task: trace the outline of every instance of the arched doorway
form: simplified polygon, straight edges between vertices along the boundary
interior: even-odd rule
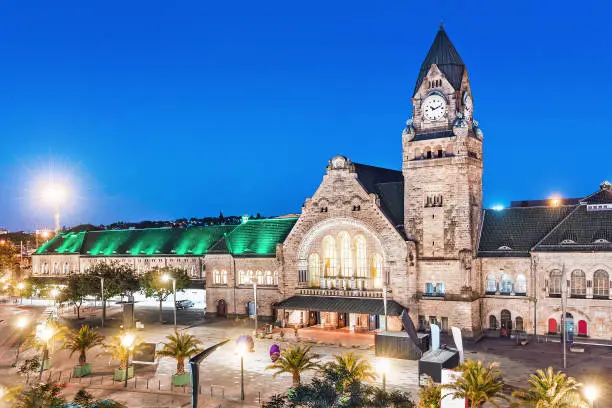
[[[489,329],[496,330],[497,328],[497,320],[496,316],[492,315],[490,315],[489,318]]]
[[[586,320],[579,320],[578,323],[578,335],[581,336],[587,336],[588,334],[588,326]]]
[[[226,303],[224,299],[219,299],[217,305],[217,316],[222,317],[226,317],[227,313],[227,308]]]
[[[508,331],[512,330],[512,320],[511,313],[508,309],[503,309],[501,312],[501,327],[502,329],[506,329]]]
[[[516,326],[515,330],[520,332],[524,331],[523,322],[523,318],[521,317],[516,317]]]
[[[548,333],[551,334],[556,334],[557,332],[557,322],[554,318],[550,318],[548,321]]]

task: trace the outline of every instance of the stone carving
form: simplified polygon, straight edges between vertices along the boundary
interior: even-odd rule
[[[463,277],[464,275],[464,284],[467,288],[470,286],[472,265],[473,260],[472,251],[468,249],[464,249],[459,251],[459,258],[462,268],[464,272]]]
[[[415,131],[414,124],[414,120],[411,118],[406,121],[406,126],[403,131],[402,134],[408,141],[411,141],[414,137],[416,133]]]
[[[456,118],[453,124],[453,134],[456,136],[467,136],[468,132],[468,124],[466,120],[465,121],[464,116],[462,112],[457,112],[456,114]]]
[[[605,180],[600,185],[600,189],[603,190],[608,190],[612,189],[612,185],[609,181]]]
[[[472,125],[475,136],[480,140],[484,139],[483,138],[483,133],[479,125],[478,121],[474,120]]]
[[[330,160],[330,164],[332,169],[342,169],[346,168],[348,163],[348,159],[346,157],[339,155],[337,155]]]

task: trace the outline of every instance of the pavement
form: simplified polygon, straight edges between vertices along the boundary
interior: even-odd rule
[[[255,351],[244,357],[245,402],[240,402],[240,358],[236,351],[235,340],[240,334],[252,334],[253,320],[204,319],[203,310],[188,309],[177,311],[178,329],[196,335],[207,348],[227,338],[232,340],[211,354],[200,366],[201,407],[255,407],[275,394],[284,393],[291,384],[291,375],[285,374],[274,377],[266,367],[271,364],[269,351],[271,344],[280,344],[281,348],[297,342],[313,345],[313,351],[321,355],[322,362],[330,361],[333,355],[352,350],[367,357],[374,362],[373,335],[365,333],[352,333],[345,331],[330,331],[313,328],[301,328],[296,339],[293,329],[284,329],[283,339],[278,328],[268,339],[255,339]],[[130,407],[173,407],[190,406],[189,388],[171,388],[170,379],[176,368],[176,361],[164,357],[152,365],[135,365],[136,379],[130,380],[126,390],[119,384],[113,384],[111,377],[117,363],[105,357],[96,357],[100,350],[95,348],[88,353],[88,362],[92,362],[94,374],[81,380],[81,385],[73,379],[65,391],[65,395],[71,395],[83,386],[96,396],[116,399],[125,403]],[[532,341],[526,346],[517,345],[514,341],[503,339],[485,339],[477,343],[465,342],[466,358],[499,362],[506,382],[513,387],[525,387],[528,375],[537,369],[550,365],[559,370],[562,364],[561,344]],[[585,346],[584,353],[567,353],[567,372],[585,384],[595,383],[601,390],[601,402],[612,398],[612,385],[605,380],[612,376],[612,347]],[[6,385],[24,382],[10,366],[14,360],[17,341],[16,330],[9,322],[19,314],[27,313],[35,319],[43,312],[43,307],[28,306],[26,301],[23,305],[0,305],[0,382]],[[164,324],[158,323],[158,308],[153,305],[136,306],[136,319],[144,322],[145,328],[137,334],[147,342],[162,343],[173,328],[173,313],[171,308],[165,308],[163,316]],[[386,387],[412,393],[415,398],[418,391],[418,363],[414,361],[393,359],[390,364]],[[55,348],[51,362],[51,371],[45,373],[46,378],[62,382],[69,378],[77,357]],[[68,325],[75,327],[85,323],[95,326],[100,325],[99,308],[92,307],[84,312],[82,320],[77,320],[69,307],[60,315]],[[106,336],[117,335],[121,323],[121,308],[109,306],[105,327],[98,330]],[[305,373],[302,380],[309,381],[314,373]],[[33,354],[31,350],[22,353],[21,359]],[[452,344],[452,340],[443,339],[442,343]]]

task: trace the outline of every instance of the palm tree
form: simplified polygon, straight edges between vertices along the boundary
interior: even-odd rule
[[[459,367],[462,372],[462,376],[458,378],[455,382],[446,386],[453,391],[451,394],[458,398],[463,398],[467,400],[473,408],[481,407],[486,402],[498,408],[497,400],[508,400],[507,396],[503,394],[502,390],[504,384],[500,372],[497,368],[499,364],[495,362],[484,366],[481,361],[476,362],[471,360],[468,360]]]
[[[202,342],[191,334],[185,333],[179,333],[175,328],[174,335],[167,335],[168,342],[164,343],[163,349],[157,352],[157,356],[170,357],[176,359],[177,363],[176,375],[181,375],[185,373],[185,369],[184,360],[198,353],[202,350],[199,346]]]
[[[84,365],[86,362],[86,352],[92,348],[100,345],[103,343],[104,337],[87,325],[83,325],[79,330],[72,330],[67,340],[63,343],[62,349],[71,350],[70,357],[76,352],[79,352],[79,365]]]
[[[552,367],[548,367],[545,371],[541,369],[530,375],[528,382],[531,387],[526,391],[515,391],[512,396],[521,401],[523,405],[536,408],[577,408],[588,407],[588,403],[583,400],[578,390],[582,386],[572,377],[568,377],[563,373],[559,371],[555,373]]]
[[[341,386],[345,388],[352,383],[365,381],[370,382],[376,380],[377,376],[376,372],[371,363],[365,358],[352,352],[348,352],[340,355],[334,355],[334,361],[327,364],[327,368],[340,374],[343,379]]]
[[[131,348],[124,346],[122,336],[113,336],[110,342],[102,344],[103,350],[99,355],[107,355],[111,357],[111,360],[117,359],[120,363],[119,368],[121,370],[126,370],[129,356],[130,353],[134,347],[141,343],[141,339],[135,339]]]
[[[272,364],[265,368],[277,371],[273,374],[273,378],[282,373],[291,373],[293,380],[293,385],[296,386],[300,384],[301,380],[301,373],[305,372],[305,371],[318,369],[320,366],[318,361],[319,355],[312,352],[312,346],[299,346],[299,345],[282,351],[278,359]]]
[[[442,394],[441,396],[442,385],[435,383],[431,377],[427,376],[426,382],[424,386],[420,389],[418,394],[419,399],[418,408],[440,408]]]

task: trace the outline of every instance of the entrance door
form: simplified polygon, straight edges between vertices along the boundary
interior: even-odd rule
[[[505,309],[501,311],[501,328],[506,330],[508,334],[512,329],[512,321],[511,312]]]
[[[587,336],[587,322],[584,320],[579,320],[578,323],[578,335],[581,336]]]
[[[379,328],[379,316],[377,315],[369,315],[369,320],[368,329],[369,331],[373,331]]]
[[[220,299],[217,304],[217,315],[220,317],[224,317],[228,314],[227,313],[226,303],[224,299]]]
[[[315,311],[310,311],[309,314],[309,326],[314,326],[320,323],[320,313]]]
[[[548,333],[551,334],[556,334],[557,332],[557,322],[554,318],[550,318],[548,321]]]
[[[347,320],[348,317],[346,313],[338,313],[338,328],[342,328],[346,327],[348,323]]]

